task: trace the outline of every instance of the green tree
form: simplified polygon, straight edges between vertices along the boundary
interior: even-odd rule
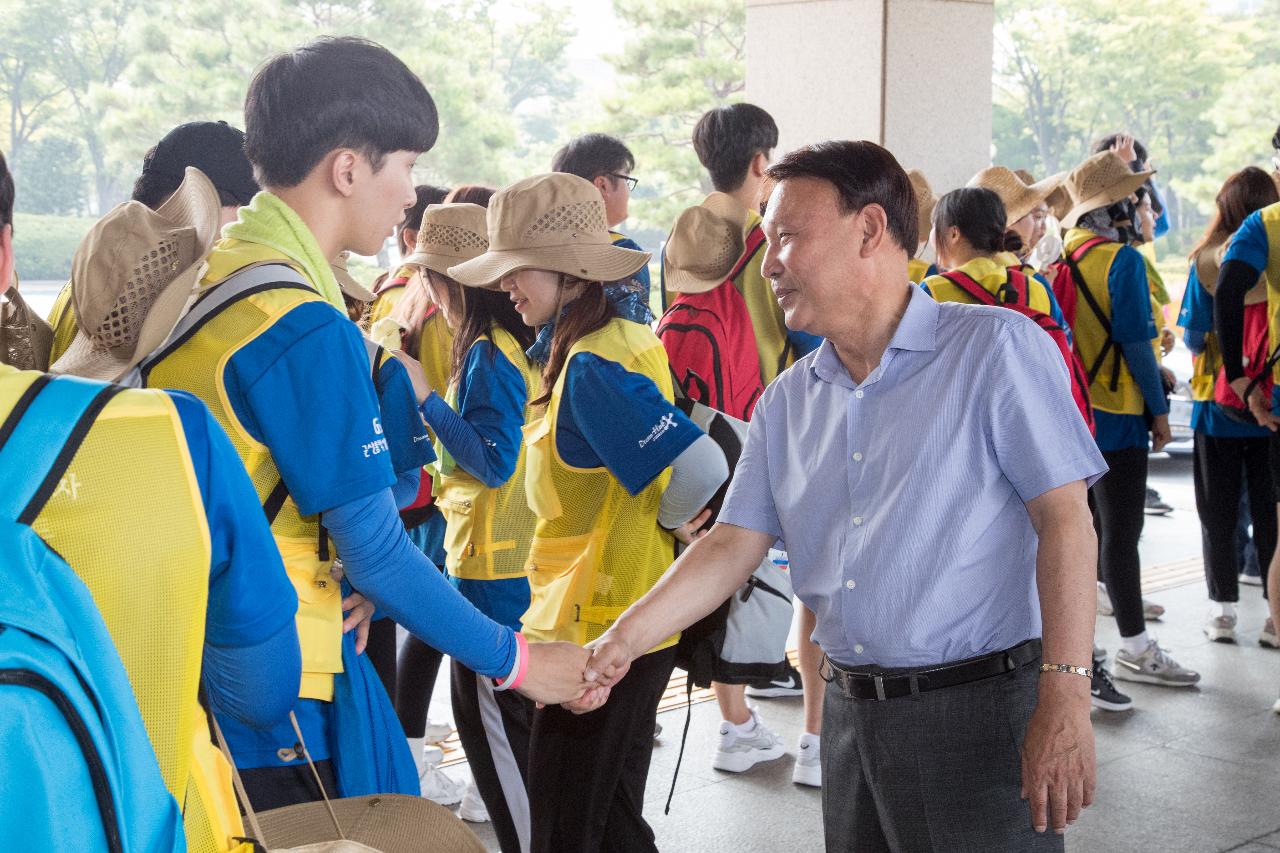
[[[3,0],[0,4],[0,95],[8,109],[8,152],[13,161],[21,160],[25,145],[56,115],[57,102],[65,89],[52,73],[52,59],[45,47],[58,22],[40,14],[40,10],[24,0]]]
[[[16,208],[26,213],[71,215],[85,213],[85,174],[83,152],[77,140],[54,136],[44,136],[20,148],[14,159],[13,170],[16,187]]]

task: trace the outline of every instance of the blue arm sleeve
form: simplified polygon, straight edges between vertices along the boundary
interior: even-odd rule
[[[202,675],[211,708],[216,714],[227,715],[249,727],[266,728],[285,718],[293,706],[297,695],[301,672],[301,662],[298,636],[291,622],[266,640],[255,645],[237,648],[221,648],[205,644]]]
[[[392,493],[395,504],[398,508],[402,509],[410,504],[416,499],[420,486],[422,469],[418,467],[398,474],[396,482],[392,487]]]
[[[1128,367],[1139,387],[1147,407],[1153,415],[1168,414],[1168,402],[1165,397],[1158,364],[1149,341],[1121,343],[1121,348]]]
[[[1111,301],[1111,311],[1112,339],[1119,344],[1141,341],[1148,342],[1156,338],[1156,328],[1151,309],[1151,297],[1145,261],[1140,252],[1126,245],[1117,252],[1108,275],[1108,290]]]
[[[428,645],[456,659],[474,671],[493,678],[509,675],[516,653],[515,633],[485,616],[465,599],[407,536],[388,490],[384,490],[324,512],[324,521],[337,548],[352,586],[369,598],[382,614],[390,617]]]

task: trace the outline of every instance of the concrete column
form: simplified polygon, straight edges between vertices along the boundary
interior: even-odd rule
[[[975,173],[990,164],[994,0],[747,0],[747,100],[768,110],[778,122],[781,136],[778,154],[805,144],[835,138],[872,140],[889,148],[906,168],[921,168],[938,194],[962,185]]]

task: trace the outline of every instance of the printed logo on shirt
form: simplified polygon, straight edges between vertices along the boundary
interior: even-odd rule
[[[365,457],[375,456],[384,452],[389,452],[389,446],[386,438],[381,438],[363,445],[363,452]]]
[[[372,421],[372,423],[375,435],[383,435],[383,430],[380,423],[380,419],[374,418]]]
[[[644,439],[639,440],[638,444],[639,448],[644,448],[650,443],[656,440],[668,431],[676,426],[675,418],[673,413],[666,413]]]
[[[71,500],[74,501],[78,499],[81,484],[74,471],[62,477],[55,492],[54,497],[65,495]]]

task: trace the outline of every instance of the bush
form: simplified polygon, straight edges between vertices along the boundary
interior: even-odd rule
[[[14,219],[14,255],[19,278],[23,281],[50,280],[65,281],[70,277],[73,256],[80,242],[95,221],[92,217],[78,217],[16,213]]]

